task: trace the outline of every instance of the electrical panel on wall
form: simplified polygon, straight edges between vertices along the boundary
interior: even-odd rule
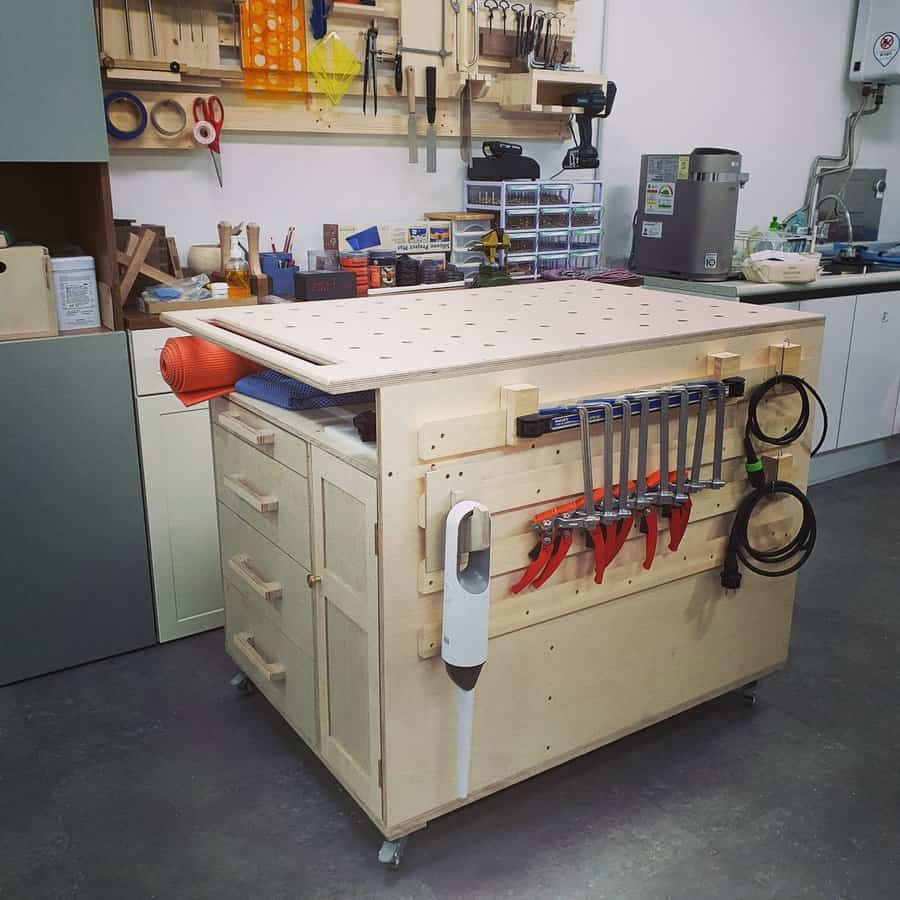
[[[895,0],[860,0],[851,64],[850,81],[891,84],[900,82],[900,4]]]

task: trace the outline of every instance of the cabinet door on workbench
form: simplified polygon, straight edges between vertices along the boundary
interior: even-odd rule
[[[92,0],[26,0],[4,3],[0,33],[0,72],[3,76],[2,127],[0,131],[0,161],[35,162],[104,162],[109,159]]]
[[[316,597],[317,665],[319,683],[321,752],[338,776],[365,806],[380,818],[382,809],[379,767],[381,755],[378,582],[376,549],[377,497],[376,480],[318,448],[313,448],[310,485],[313,502],[313,571],[320,579]]]
[[[856,301],[856,296],[800,301],[800,311],[824,315],[826,320],[817,389],[825,404],[829,421],[828,434],[820,452],[832,450],[838,446],[838,437],[840,426]],[[813,439],[813,446],[817,445],[822,432],[822,417],[820,411],[816,409]]]
[[[900,291],[857,296],[850,355],[838,441],[838,447],[849,446],[885,437],[894,433],[894,421],[900,389],[900,360],[897,349],[900,344]]]

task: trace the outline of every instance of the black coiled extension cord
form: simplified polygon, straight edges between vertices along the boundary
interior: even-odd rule
[[[766,483],[763,465],[756,452],[752,439],[774,446],[787,446],[798,440],[809,426],[811,409],[810,394],[814,397],[822,411],[823,419],[822,437],[810,455],[815,455],[824,443],[828,426],[827,410],[821,398],[814,388],[800,377],[782,374],[771,378],[762,384],[751,394],[748,404],[748,418],[744,439],[748,479],[754,489],[738,506],[729,539],[721,581],[725,589],[738,589],[742,579],[738,561],[752,572],[765,577],[782,577],[797,571],[810,558],[816,541],[817,529],[814,511],[806,495],[792,483],[778,480]],[[802,506],[803,517],[796,535],[783,546],[769,551],[754,548],[749,541],[749,522],[756,508],[763,498],[776,495],[793,496]],[[795,425],[782,435],[768,435],[763,431],[758,418],[759,405],[772,388],[782,384],[793,387],[801,399],[801,409]],[[776,568],[787,562],[787,567]]]

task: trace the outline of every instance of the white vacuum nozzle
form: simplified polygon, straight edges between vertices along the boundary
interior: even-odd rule
[[[457,687],[457,786],[459,799],[468,796],[474,711],[474,689],[487,657],[490,577],[490,514],[486,507],[474,501],[462,501],[452,508],[446,520],[444,575],[444,595],[441,651],[448,675]],[[471,520],[470,535],[479,533],[478,545],[463,547],[461,543],[461,530],[466,519]],[[468,561],[464,571],[459,569],[462,552],[468,552]]]

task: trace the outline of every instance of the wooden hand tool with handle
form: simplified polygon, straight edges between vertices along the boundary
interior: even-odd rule
[[[251,290],[260,302],[269,294],[269,278],[262,272],[259,252],[260,224],[251,222],[246,225],[248,246],[248,260],[251,279]]]
[[[230,258],[230,254],[232,231],[232,224],[223,220],[218,223],[218,229],[220,252],[220,272],[224,273],[227,260]]]

